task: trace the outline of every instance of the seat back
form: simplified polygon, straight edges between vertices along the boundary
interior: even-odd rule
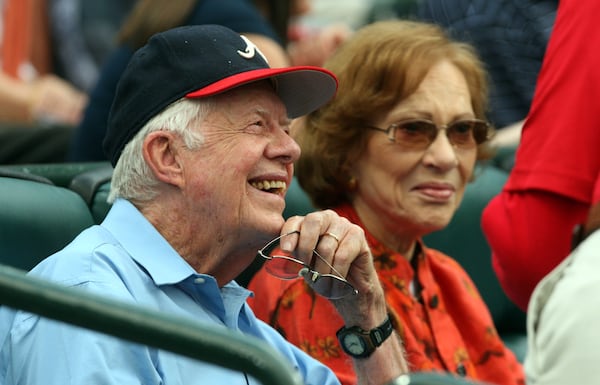
[[[50,163],[28,164],[4,164],[0,165],[0,175],[10,172],[15,172],[44,178],[50,181],[57,186],[68,187],[74,178],[79,175],[86,172],[99,169],[104,169],[111,166],[107,160],[103,162],[84,162],[62,163]]]
[[[108,203],[107,200],[110,190],[110,180],[99,185],[97,189],[89,206],[93,216],[96,223],[100,224],[106,216],[112,204]]]
[[[69,185],[69,189],[78,193],[84,200],[93,216],[95,223],[100,224],[105,217],[109,210],[111,205],[107,202],[108,194],[110,190],[110,183],[112,178],[113,168],[107,161],[103,166],[85,171],[73,177]]]
[[[66,188],[38,181],[5,176],[0,178],[0,263],[5,264],[22,269],[29,270],[47,256],[59,250],[70,242],[82,230],[94,224],[93,219],[87,206],[80,196]]]

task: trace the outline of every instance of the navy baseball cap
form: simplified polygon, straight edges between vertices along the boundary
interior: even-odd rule
[[[147,122],[173,102],[182,98],[200,98],[215,95],[239,86],[262,79],[271,79],[275,91],[287,108],[288,117],[295,118],[309,113],[327,103],[334,95],[337,89],[337,80],[333,73],[320,67],[298,66],[271,68],[262,54],[250,40],[226,27],[215,25],[195,25],[176,28],[153,35],[146,45],[135,52],[119,81],[109,116],[107,130],[103,143],[104,152],[115,167],[124,147]]]

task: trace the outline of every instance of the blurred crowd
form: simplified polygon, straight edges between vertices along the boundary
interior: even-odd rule
[[[0,159],[0,164],[105,160],[99,146],[119,71],[106,81],[104,73],[115,71],[114,57],[124,45],[133,50],[155,32],[180,24],[209,23],[228,24],[242,33],[252,33],[256,40],[265,35],[284,50],[264,48],[272,55],[271,65],[320,65],[356,29],[377,20],[399,18],[417,19],[437,23],[448,29],[453,37],[474,44],[486,64],[492,81],[489,118],[496,128],[502,128],[494,140],[501,146],[514,146],[518,143],[522,122],[530,106],[536,79],[556,11],[557,0],[529,1],[504,0],[491,3],[478,0],[392,0],[346,1],[342,8],[336,0],[292,0],[288,1],[242,0],[232,2],[236,11],[227,16],[212,11],[206,12],[211,1],[181,1],[164,8],[159,1],[111,0],[100,2],[75,0],[3,0],[2,4],[2,72],[0,76],[0,134],[3,138]],[[238,7],[248,14],[255,12],[263,19],[264,27],[251,14],[252,27],[234,21]],[[202,18],[195,17],[201,7],[208,15]],[[120,62],[126,63],[126,58],[121,51]],[[39,151],[40,143],[45,143],[44,151]]]

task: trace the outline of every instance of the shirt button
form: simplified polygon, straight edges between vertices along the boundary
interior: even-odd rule
[[[466,369],[462,363],[460,363],[457,365],[456,372],[457,374],[462,377],[465,377],[467,373],[466,374]]]
[[[439,301],[438,296],[436,295],[434,295],[430,298],[429,303],[429,307],[433,309],[437,308]]]
[[[202,277],[198,277],[194,279],[194,283],[197,284],[201,284],[205,283],[205,279]]]

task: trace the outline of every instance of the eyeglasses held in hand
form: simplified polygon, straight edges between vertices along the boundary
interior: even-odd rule
[[[266,260],[265,265],[266,271],[279,279],[288,280],[299,278],[304,278],[308,285],[318,294],[329,299],[340,299],[352,294],[356,295],[358,292],[335,268],[322,257],[317,251],[313,250],[313,259],[315,257],[326,264],[331,271],[336,274],[318,272],[308,265],[296,257],[296,251],[287,251],[282,249],[280,245],[285,237],[297,237],[300,231],[295,231],[276,238],[271,241],[258,251],[258,254]]]
[[[471,149],[484,142],[489,139],[491,131],[490,124],[486,121],[474,119],[456,121],[448,125],[438,126],[431,121],[422,119],[410,119],[391,124],[387,129],[371,126],[367,126],[368,128],[384,132],[388,135],[388,139],[408,149],[421,150],[427,149],[436,138],[440,130],[444,130],[451,144],[455,147],[463,149]]]

